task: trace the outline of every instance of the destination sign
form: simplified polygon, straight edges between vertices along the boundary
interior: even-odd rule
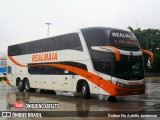
[[[138,46],[138,42],[137,41],[129,40],[115,40],[115,44],[127,45]]]
[[[111,45],[115,46],[116,47],[121,47],[121,48],[126,47],[129,48],[127,47],[131,48],[135,48],[135,49],[139,48],[139,44],[138,41],[134,35],[135,34],[129,33],[131,32],[116,30],[118,31],[112,31],[110,34],[110,41]]]
[[[115,37],[121,37],[130,38],[134,38],[134,36],[132,34],[119,32],[112,32],[112,36]]]

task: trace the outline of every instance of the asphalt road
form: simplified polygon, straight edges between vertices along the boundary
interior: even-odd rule
[[[12,87],[8,86],[5,82],[1,81],[0,84],[0,111],[8,111],[8,112],[12,111],[25,112],[33,111],[37,112],[37,116],[39,115],[46,116],[54,116],[53,118],[49,117],[45,118],[44,120],[51,119],[60,119],[58,120],[65,119],[70,119],[77,120],[82,119],[86,120],[91,119],[97,120],[98,119],[115,119],[124,119],[127,117],[131,117],[134,119],[149,119],[147,120],[154,119],[158,119],[156,120],[160,119],[155,117],[157,116],[155,115],[160,114],[160,78],[147,78],[146,80],[146,84],[147,88],[146,89],[146,93],[143,95],[126,96],[122,97],[117,97],[117,102],[108,102],[107,99],[109,98],[102,96],[92,96],[92,98],[88,100],[83,99],[81,96],[72,94],[70,93],[65,93],[59,92],[55,96],[52,91],[52,93],[40,92],[42,91],[38,90],[35,93],[19,92],[16,87]],[[20,101],[24,103],[24,107],[22,108],[15,108],[14,103],[18,101]],[[48,107],[44,107],[48,109],[45,109],[41,106],[41,109],[36,106],[38,104],[29,104],[31,103],[39,103],[42,105],[44,103],[50,103]],[[141,118],[135,115],[140,115],[138,112],[145,113],[141,115],[145,115],[147,114],[152,115],[149,117]],[[1,117],[0,119],[5,120],[18,120],[23,118],[9,118],[11,117],[3,118]],[[35,118],[29,117],[31,118],[26,118],[24,119],[35,120],[39,120],[44,119],[43,117],[41,118]],[[133,113],[128,115],[133,115],[135,116],[125,116],[129,112]],[[40,114],[42,111],[46,111],[41,114]],[[21,113],[21,115],[19,116],[26,115]],[[29,107],[33,107],[34,109],[29,108]],[[18,114],[14,114],[15,117]],[[60,112],[55,112],[57,111],[62,111]],[[89,118],[86,117],[89,116]],[[59,117],[62,116],[64,117]]]

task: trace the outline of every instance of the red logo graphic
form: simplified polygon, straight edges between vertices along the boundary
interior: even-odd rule
[[[22,102],[15,102],[14,104],[14,108],[23,108],[24,107],[24,103]]]

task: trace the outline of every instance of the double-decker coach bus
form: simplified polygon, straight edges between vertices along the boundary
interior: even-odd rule
[[[91,94],[108,95],[110,99],[116,96],[133,95],[144,94],[145,92],[144,65],[143,67],[143,53],[148,53],[151,57],[151,62],[153,62],[153,54],[149,51],[145,50],[141,50],[139,43],[134,34],[129,31],[119,29],[102,27],[94,27],[88,28],[81,29],[72,33],[62,35],[38,40],[14,45],[8,47],[7,73],[8,83],[13,86],[18,86],[19,91],[27,90],[27,92],[34,91],[38,88],[41,89],[66,91],[83,93],[82,94],[84,98],[89,98]]]

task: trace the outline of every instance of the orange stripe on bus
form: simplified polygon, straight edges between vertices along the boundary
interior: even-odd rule
[[[129,95],[134,94],[132,93],[136,91],[140,94],[144,94],[145,90],[145,86],[140,88],[130,89],[125,88],[114,84],[110,82],[109,81],[102,78],[101,81],[99,76],[89,72],[82,69],[66,65],[58,64],[45,64],[48,66],[52,66],[68,70],[81,76],[85,78],[96,85],[103,89],[105,91],[109,93],[110,95],[115,96],[125,95]]]
[[[65,69],[72,72],[85,78],[89,81],[93,83],[98,86],[111,95],[114,96],[131,95],[134,91],[138,92],[138,94],[144,94],[145,90],[145,86],[140,88],[128,89],[117,85],[112,83],[107,80],[106,81],[103,77],[101,80],[99,76],[82,69],[75,67],[67,65],[61,64],[42,64],[44,63],[36,65],[30,65],[33,66],[50,66],[57,67],[63,69]],[[28,67],[26,66],[21,64],[17,62],[10,56],[8,57],[12,59],[10,60],[17,65],[23,67]],[[8,84],[11,85],[9,82],[8,80]],[[27,66],[29,67],[31,66]]]
[[[22,67],[26,67],[28,66],[18,63],[12,56],[8,56],[8,57],[12,62],[18,66]]]
[[[12,86],[7,77],[6,79],[6,83],[11,86]]]

